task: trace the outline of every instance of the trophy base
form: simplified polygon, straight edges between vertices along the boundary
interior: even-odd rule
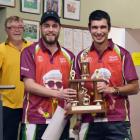
[[[76,114],[91,113],[106,113],[106,109],[105,109],[100,105],[91,105],[87,106],[73,106],[68,109],[66,114]]]

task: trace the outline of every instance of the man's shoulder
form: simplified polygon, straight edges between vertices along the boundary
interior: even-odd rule
[[[28,43],[24,49],[23,48],[23,52],[34,52],[36,47],[38,44],[38,42],[33,43],[29,42]]]
[[[26,48],[27,47],[33,44],[35,42],[27,41],[25,43]]]
[[[7,54],[6,48],[7,50],[5,42],[1,42],[3,43],[0,43],[0,52],[4,52],[2,53],[6,52]]]
[[[0,42],[0,46],[3,45],[1,46],[5,45],[5,42]]]
[[[62,53],[64,53],[70,56],[70,57],[74,57],[74,53],[68,49],[62,46],[61,45],[61,49]]]
[[[126,49],[123,47],[116,44],[114,44],[114,48],[117,50],[118,49],[121,55],[121,56],[130,55],[130,52]]]

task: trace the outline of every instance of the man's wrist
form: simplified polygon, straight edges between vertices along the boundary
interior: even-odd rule
[[[120,91],[118,87],[113,87],[113,94],[116,95],[120,95]]]

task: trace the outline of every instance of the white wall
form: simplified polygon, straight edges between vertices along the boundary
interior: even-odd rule
[[[112,38],[113,42],[123,47],[125,47],[125,28],[111,27],[111,30],[109,34],[109,38]]]

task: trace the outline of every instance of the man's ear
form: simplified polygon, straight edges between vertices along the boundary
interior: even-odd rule
[[[110,32],[111,31],[111,27],[107,30]]]
[[[90,32],[91,28],[90,23],[88,23],[88,29]]]
[[[62,27],[62,26],[63,25],[59,24],[61,30]]]
[[[91,32],[91,29],[89,25],[88,28],[89,32]]]
[[[5,32],[7,33],[7,28],[5,28]]]

